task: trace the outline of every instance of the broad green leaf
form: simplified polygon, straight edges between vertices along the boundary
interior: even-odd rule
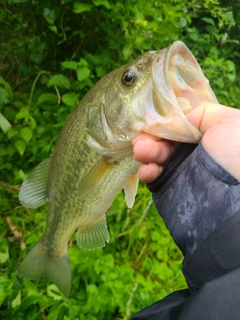
[[[61,64],[64,68],[68,69],[77,70],[78,64],[76,61],[63,61],[65,62],[61,62]]]
[[[52,284],[47,287],[47,291],[48,295],[52,297],[55,300],[63,300],[63,296],[61,294],[59,290],[55,284]]]
[[[8,137],[9,139],[14,136],[18,134],[19,132],[19,131],[12,127],[8,130]]]
[[[43,94],[38,98],[37,103],[37,104],[41,104],[47,102],[51,104],[56,104],[58,100],[58,98],[56,94],[49,93],[45,93]]]
[[[34,118],[30,116],[29,119],[28,124],[30,125],[31,129],[35,129],[37,124],[35,119]]]
[[[215,26],[214,20],[211,18],[210,18],[205,17],[201,19],[206,22],[207,22],[207,23],[212,25]]]
[[[125,59],[129,58],[129,57],[132,53],[133,50],[132,45],[133,44],[130,43],[126,44],[123,48],[123,54],[124,58],[127,58]]]
[[[83,81],[85,79],[89,77],[90,73],[90,69],[86,67],[81,67],[77,69],[77,77],[79,81]]]
[[[51,78],[50,79],[48,83],[48,87],[56,85],[57,87],[69,89],[70,87],[70,83],[69,79],[65,76],[61,74],[57,75],[56,75]]]
[[[35,293],[31,293],[31,291],[28,291],[29,295],[30,296],[28,296],[23,299],[22,300],[21,305],[21,309],[23,310],[27,308],[29,306],[36,304],[41,298],[41,297],[37,291],[35,295]]]
[[[110,1],[104,0],[93,0],[93,4],[94,2],[95,6],[99,6],[102,5],[106,7],[108,9],[112,8],[111,7],[110,3],[108,2]]]
[[[21,304],[21,291],[19,291],[16,297],[12,302],[11,304],[12,308],[15,308]]]
[[[54,24],[53,26],[49,26],[49,29],[55,33],[56,35],[58,32],[57,28]]]
[[[51,10],[47,8],[44,8],[43,16],[47,19],[48,23],[53,24],[56,18],[56,14],[55,10]]]
[[[90,11],[91,10],[93,6],[89,4],[87,4],[80,2],[76,1],[75,3],[74,1],[74,5],[73,12],[77,13],[81,13],[86,11]]]
[[[11,85],[9,83],[5,82],[4,87],[7,92],[9,97],[12,98],[13,98],[13,93]]]
[[[40,64],[43,60],[45,56],[45,53],[43,52],[39,52],[35,53],[30,54],[30,56],[29,56],[32,61],[37,64]]]
[[[71,107],[75,107],[76,102],[78,98],[78,94],[71,93],[69,94],[64,94],[62,97],[62,99],[63,103]]]
[[[36,285],[31,281],[26,279],[24,279],[23,282],[26,289],[27,289],[28,295],[36,295],[38,294],[38,290]],[[26,177],[27,176],[24,176],[24,180]]]
[[[88,66],[88,62],[83,58],[81,58],[78,64],[79,67],[84,67]]]
[[[183,17],[182,16],[179,20],[179,23],[182,28],[184,28],[187,24],[187,20]]]
[[[6,133],[11,127],[11,125],[7,119],[0,113],[0,126],[2,130]]]
[[[26,148],[26,144],[23,140],[19,140],[15,142],[15,146],[18,151],[22,157],[22,155],[23,155]]]
[[[30,131],[30,129],[26,127],[24,128],[20,131],[21,137],[28,143],[31,139],[33,134],[31,129]]]
[[[23,118],[27,119],[29,116],[29,112],[27,108],[23,107],[19,110],[21,111],[17,113],[16,118],[17,119],[23,119]]]
[[[9,95],[5,88],[0,87],[0,106],[1,106],[8,103],[9,101]]]
[[[9,258],[9,252],[8,247],[6,248],[4,253],[0,252],[0,264],[6,262]]]
[[[12,145],[9,145],[7,148],[7,152],[10,157],[12,157],[16,150],[15,149]]]
[[[9,292],[3,288],[0,287],[0,306],[2,303],[9,294]]]

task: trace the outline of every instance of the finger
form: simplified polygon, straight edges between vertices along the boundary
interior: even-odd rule
[[[215,103],[206,102],[201,103],[188,113],[186,115],[189,121],[195,125],[202,133],[205,133],[208,129],[217,124],[222,123],[228,123],[235,124],[239,126],[239,121],[240,111],[236,109]]]
[[[149,183],[153,181],[162,173],[163,167],[158,165],[155,163],[150,163],[148,164],[144,164],[139,168],[138,172],[138,176],[141,181],[147,183]]]
[[[134,146],[137,141],[142,140],[147,140],[149,139],[155,141],[160,141],[163,139],[146,133],[140,133],[139,135],[135,137],[132,141],[132,145]]]
[[[147,140],[139,140],[134,143],[133,150],[134,158],[135,160],[145,164],[150,163],[154,163],[164,165],[171,153],[174,149],[174,146],[165,141],[154,141],[150,139],[145,139]]]

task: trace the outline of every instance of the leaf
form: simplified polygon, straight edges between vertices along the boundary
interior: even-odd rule
[[[55,300],[63,300],[63,297],[60,292],[58,288],[55,284],[52,284],[48,286],[47,289],[47,294]]]
[[[37,103],[37,104],[41,104],[45,102],[47,102],[51,104],[56,104],[58,100],[58,98],[56,94],[49,93],[45,93],[43,94],[38,98]]]
[[[9,252],[8,247],[7,248],[6,246],[5,253],[0,252],[0,263],[5,263],[9,258]]]
[[[56,14],[55,10],[51,10],[47,8],[44,8],[43,16],[47,19],[48,23],[53,24],[56,18]]]
[[[29,115],[29,112],[27,108],[23,107],[21,108],[19,113],[17,113],[16,118],[17,119],[23,119],[23,118],[27,119]]]
[[[110,3],[108,1],[104,0],[93,0],[93,4],[94,2],[95,6],[99,6],[102,5],[106,7],[108,9],[112,8],[111,7]]]
[[[7,92],[9,97],[12,98],[13,98],[13,93],[11,85],[9,83],[5,82],[4,87]]]
[[[2,130],[6,133],[11,127],[11,125],[7,119],[0,113],[0,126]]]
[[[21,304],[21,291],[19,291],[16,297],[12,302],[11,304],[12,308],[15,308]]]
[[[23,140],[19,140],[15,142],[15,146],[18,151],[22,157],[22,155],[23,155],[26,148],[26,144]]]
[[[89,77],[90,73],[90,69],[86,67],[80,67],[82,68],[78,68],[77,73],[77,77],[79,81],[83,81],[85,79]]]
[[[123,49],[123,54],[124,58],[127,58],[125,59],[129,58],[129,57],[131,54],[133,50],[132,45],[133,44],[129,43],[125,45]]]
[[[85,59],[81,58],[78,64],[79,67],[87,67],[88,65],[88,63]]]
[[[14,136],[18,134],[19,131],[15,129],[12,127],[8,130],[8,137],[9,139]]]
[[[43,52],[39,52],[35,53],[30,54],[30,56],[29,56],[32,61],[37,64],[40,64],[43,60],[45,56],[45,53]]]
[[[76,102],[78,98],[78,94],[71,93],[69,94],[64,94],[62,97],[62,99],[63,103],[71,107],[75,107]]]
[[[55,33],[56,35],[57,33],[57,28],[54,24],[53,26],[49,26],[49,29]]]
[[[206,17],[201,19],[206,22],[207,22],[207,23],[212,25],[215,26],[214,20],[212,18],[208,18]]]
[[[91,10],[93,6],[89,4],[85,4],[77,1],[73,3],[75,4],[74,5],[73,12],[77,13],[81,13],[86,11],[90,11]]]
[[[0,87],[0,106],[1,106],[8,103],[9,101],[9,95],[8,93],[4,88]]]
[[[70,82],[68,78],[61,74],[57,75],[56,75],[51,78],[50,79],[48,82],[48,87],[56,85],[57,87],[69,89],[70,87]]]
[[[184,28],[187,24],[187,20],[183,17],[180,17],[179,21],[180,27]]]
[[[76,61],[63,61],[65,62],[61,62],[61,64],[64,68],[68,69],[77,70],[78,64]]]
[[[33,134],[31,129],[30,131],[30,129],[26,127],[27,128],[23,128],[20,132],[21,136],[27,143],[31,140]]]

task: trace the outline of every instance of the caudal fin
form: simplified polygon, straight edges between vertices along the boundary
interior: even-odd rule
[[[41,239],[33,248],[19,266],[17,270],[17,274],[21,277],[33,280],[45,276],[55,283],[59,289],[64,295],[68,297],[70,293],[71,285],[71,274],[69,261],[67,251],[67,249],[64,255],[60,257],[56,256],[50,256],[41,244]]]

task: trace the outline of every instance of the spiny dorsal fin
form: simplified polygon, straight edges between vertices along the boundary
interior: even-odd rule
[[[79,196],[82,196],[86,194],[99,184],[102,180],[108,173],[111,169],[114,164],[110,162],[109,161],[107,158],[103,157],[91,170],[84,179],[79,189]]]
[[[133,206],[137,192],[139,179],[138,178],[137,173],[131,175],[129,179],[125,182],[124,186],[125,200],[128,207],[129,208],[131,208]]]
[[[19,195],[19,199],[22,205],[28,208],[35,208],[40,206],[47,202],[47,186],[48,172],[50,160],[52,158],[48,158],[43,162],[36,166],[23,183],[21,187]]]

